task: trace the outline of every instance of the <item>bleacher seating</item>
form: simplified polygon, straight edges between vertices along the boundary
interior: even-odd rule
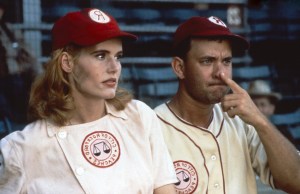
[[[126,16],[127,24],[132,24],[136,25],[137,24],[142,25],[151,23],[155,23],[160,22],[162,23],[161,18],[161,14],[158,10],[149,8],[133,8],[129,9],[126,9]]]
[[[300,125],[298,126],[292,127],[288,127],[287,130],[289,134],[292,138],[292,142],[294,143],[298,150],[300,150]]]
[[[0,139],[1,139],[5,136],[14,131],[13,126],[12,128],[12,124],[9,118],[5,116],[1,116],[0,119]]]
[[[175,9],[171,8],[163,11],[163,19],[166,25],[178,25],[187,19],[191,17],[196,16],[203,15],[195,9],[181,8],[179,8]]]
[[[240,84],[242,88],[247,89],[250,81],[257,80],[255,79],[260,79],[264,80],[268,82],[271,82],[272,75],[272,71],[269,65],[261,65],[259,66],[250,66],[234,67],[233,70],[233,78],[236,82]]]
[[[158,66],[145,66],[143,67],[135,66],[134,71],[136,81],[137,85],[137,97],[142,100],[147,102],[149,105],[153,107],[163,101],[165,101],[175,94],[177,90],[178,83],[177,81],[177,77],[170,66],[162,66],[156,65]]]
[[[118,22],[119,25],[125,25],[126,21],[127,21],[126,10],[121,8],[111,7],[112,6],[108,7],[105,7],[102,9],[103,11],[108,13],[114,17]]]
[[[80,7],[75,5],[65,4],[56,4],[52,6],[47,6],[43,7],[42,18],[43,21],[51,23],[56,20],[60,17],[71,11],[75,11],[80,10]]]
[[[281,114],[277,114],[273,115],[270,119],[275,126],[292,142],[293,142],[298,149],[300,149],[300,111],[295,111],[293,112]]]
[[[119,86],[128,90],[132,92],[132,93],[136,93],[135,92],[134,75],[133,74],[132,67],[130,66],[123,66],[122,69],[120,78],[119,82]]]

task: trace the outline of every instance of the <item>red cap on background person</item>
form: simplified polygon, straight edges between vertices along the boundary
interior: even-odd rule
[[[88,8],[80,11],[72,12],[68,13],[57,21],[55,23],[52,29],[52,49],[55,50],[63,47],[71,43],[73,43],[82,46],[89,46],[109,39],[118,37],[136,40],[138,36],[125,32],[121,31],[116,20],[110,15],[98,9],[94,8]]]
[[[239,35],[232,33],[226,25],[222,20],[214,16],[212,16],[208,18],[204,17],[193,17],[189,19],[180,25],[179,26],[176,31],[175,34],[173,43],[175,47],[186,39],[194,37],[199,37],[208,38],[219,37],[231,40],[234,44],[234,46],[239,46],[239,48],[244,49],[244,50],[249,49],[249,44],[247,40],[243,37]]]

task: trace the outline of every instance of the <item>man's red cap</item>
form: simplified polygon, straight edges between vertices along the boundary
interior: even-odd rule
[[[127,38],[135,40],[137,39],[137,36],[126,32],[121,31],[116,20],[108,14],[98,9],[92,8],[88,8],[80,11],[72,12],[68,13],[57,21],[55,23],[52,29],[52,49],[55,50],[63,47],[71,43],[74,43],[81,46],[88,46],[96,44],[115,37]]]
[[[247,40],[241,36],[238,35],[231,32],[224,22],[220,19],[214,16],[208,17],[210,18],[202,17],[196,17],[196,16],[189,19],[180,25],[179,26],[175,32],[173,44],[176,46],[186,39],[188,38],[195,37],[201,37],[205,38],[210,37],[219,37],[226,38],[232,40],[234,45],[240,46],[240,48],[245,49],[245,50],[249,48],[249,44]]]

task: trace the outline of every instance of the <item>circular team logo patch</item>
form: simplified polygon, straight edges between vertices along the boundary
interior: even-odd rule
[[[97,167],[101,168],[105,168],[111,166],[117,162],[120,156],[120,148],[119,144],[117,140],[111,133],[104,131],[96,131],[86,136],[82,144],[82,153],[86,160],[91,164]]]
[[[108,23],[110,20],[110,18],[103,12],[98,9],[94,9],[90,11],[89,12],[89,17],[94,21],[98,23]]]
[[[179,182],[175,183],[177,193],[182,194],[186,194],[193,193],[196,189],[198,185],[198,176],[196,170],[192,164],[186,161],[180,161],[174,161],[174,166],[175,168],[178,181]]]
[[[224,27],[227,28],[226,24],[220,19],[214,16],[212,16],[207,19],[212,22],[213,22],[213,23]]]

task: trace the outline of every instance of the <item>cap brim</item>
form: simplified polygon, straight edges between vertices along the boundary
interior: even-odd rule
[[[249,49],[250,45],[248,41],[242,37],[238,35],[234,35],[234,34],[232,35],[226,36],[234,42],[233,46],[234,46],[240,49],[247,50]]]
[[[234,34],[230,34],[218,35],[220,34],[213,35],[215,34],[207,35],[202,35],[194,34],[190,37],[199,38],[221,38],[231,40],[233,42],[232,46],[239,49],[248,50],[250,46],[249,42],[241,36]]]

